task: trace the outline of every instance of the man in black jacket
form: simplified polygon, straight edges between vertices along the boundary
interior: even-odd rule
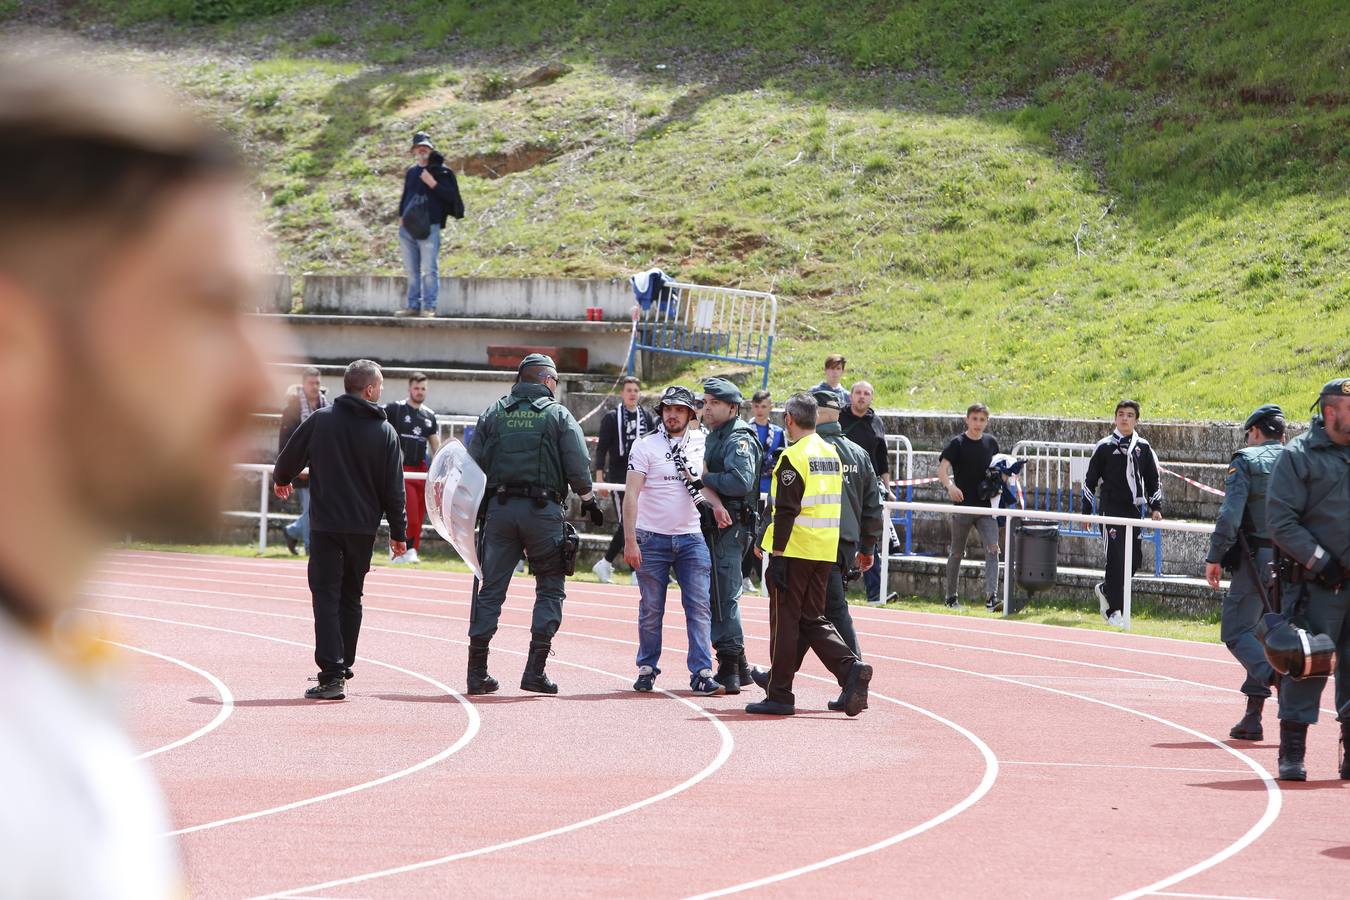
[[[890,468],[884,427],[872,406],[874,394],[872,385],[865,381],[858,381],[851,388],[848,407],[841,412],[838,423],[845,437],[863,449],[872,461],[874,470],[883,483],[887,500],[890,494]],[[879,565],[866,570],[863,577],[868,603],[882,603]],[[881,548],[879,544],[874,548],[859,547],[857,552],[887,552],[890,548]],[[881,543],[885,542],[884,533]]]
[[[362,614],[361,597],[381,516],[389,521],[391,551],[396,557],[406,552],[405,498],[402,461],[398,436],[378,404],[384,379],[376,362],[359,359],[348,366],[343,378],[346,393],[305,420],[296,430],[276,460],[273,476],[275,494],[284,500],[291,495],[291,483],[307,465],[310,470],[310,511],[311,549],[308,571],[315,621],[315,661],[320,669],[317,686],[305,691],[309,699],[345,699],[345,680],[351,678]]]
[[[300,424],[314,412],[329,404],[320,379],[320,372],[318,368],[311,366],[304,369],[301,384],[288,389],[282,411],[277,452],[281,451]],[[303,544],[307,555],[310,550],[309,525],[309,487],[307,474],[296,478],[295,492],[300,501],[301,515],[285,528],[283,532],[288,549],[292,555],[298,555],[298,545]]]
[[[405,173],[405,181],[398,208],[400,242],[405,270],[408,278],[407,307],[395,315],[431,317],[435,315],[439,283],[438,262],[441,234],[448,217],[463,218],[464,208],[454,174],[444,163],[444,157],[436,152],[428,135],[419,131],[414,137],[412,151],[416,162]]]

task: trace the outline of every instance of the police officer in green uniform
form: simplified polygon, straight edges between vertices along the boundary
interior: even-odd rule
[[[713,569],[712,601],[719,606],[713,615],[711,638],[718,664],[715,679],[731,694],[739,693],[741,687],[753,683],[744,651],[744,639],[739,607],[742,585],[741,565],[746,551],[756,532],[761,447],[756,430],[739,417],[743,397],[738,387],[728,380],[714,377],[705,380],[703,422],[709,430],[705,445],[702,484],[716,493],[732,519],[729,524],[723,523],[711,541]]]
[[[1271,537],[1281,555],[1290,559],[1290,578],[1281,583],[1285,609],[1297,608],[1312,633],[1330,636],[1336,647],[1335,690],[1342,747],[1340,778],[1350,780],[1350,762],[1344,755],[1350,740],[1350,455],[1350,377],[1326,383],[1319,396],[1309,429],[1289,443],[1273,467],[1267,498],[1267,519]],[[1305,757],[1307,726],[1316,722],[1326,676],[1301,679],[1282,678],[1279,693],[1280,740],[1279,777],[1285,780],[1306,780]]]
[[[834,390],[816,390],[812,395],[818,407],[816,433],[836,450],[843,465],[844,496],[842,505],[838,559],[827,584],[825,614],[855,655],[862,657],[846,598],[845,585],[851,571],[866,572],[874,563],[873,557],[859,549],[870,550],[880,544],[884,528],[881,485],[869,456],[861,447],[844,436],[838,421],[844,405]]]
[[[570,488],[582,497],[582,509],[598,527],[604,517],[593,495],[589,456],[581,429],[569,411],[554,398],[558,372],[551,357],[538,353],[525,356],[518,368],[517,381],[510,393],[480,415],[467,453],[486,473],[487,481],[478,546],[483,580],[474,584],[469,633],[468,694],[487,694],[496,691],[499,683],[487,673],[488,650],[515,567],[526,553],[537,584],[528,660],[520,685],[522,690],[554,695],[558,689],[544,672],[552,638],[560,626],[565,580],[563,504]]]
[[[1258,741],[1263,739],[1262,708],[1278,678],[1254,632],[1265,610],[1263,578],[1274,556],[1266,521],[1266,496],[1271,472],[1282,450],[1286,423],[1280,406],[1269,404],[1257,408],[1244,423],[1246,446],[1233,454],[1225,482],[1225,493],[1206,559],[1206,579],[1217,591],[1223,570],[1227,570],[1231,578],[1228,594],[1224,597],[1221,614],[1221,638],[1247,674],[1240,691],[1246,695],[1246,714],[1229,732],[1233,739]]]

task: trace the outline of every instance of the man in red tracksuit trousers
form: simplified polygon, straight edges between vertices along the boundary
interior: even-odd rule
[[[439,448],[440,442],[437,419],[433,410],[426,403],[428,375],[415,371],[409,378],[408,397],[403,401],[388,404],[385,409],[388,420],[398,434],[402,452],[405,472],[426,472],[430,461]],[[420,536],[425,515],[425,479],[405,479],[408,541],[406,553],[392,559],[394,564],[419,563]]]

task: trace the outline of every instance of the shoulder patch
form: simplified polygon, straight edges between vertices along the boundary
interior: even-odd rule
[[[780,482],[785,486],[790,485],[795,482],[797,475],[795,471],[791,469],[785,469],[780,476]]]

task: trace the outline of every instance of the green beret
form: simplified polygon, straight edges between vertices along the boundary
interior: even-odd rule
[[[557,371],[557,367],[552,358],[547,355],[539,353],[530,353],[522,359],[517,370],[517,374],[523,373],[526,369],[536,367],[546,367]]]
[[[1319,394],[1319,398],[1329,395],[1350,395],[1350,378],[1339,378],[1331,381],[1324,385]]]
[[[1247,419],[1244,424],[1243,429],[1247,430],[1251,428],[1267,417],[1277,416],[1282,418],[1284,414],[1280,406],[1273,404],[1266,404],[1255,409]]]
[[[717,400],[738,405],[743,402],[743,397],[739,388],[729,380],[719,377],[712,377],[704,380],[703,385],[705,394]]]
[[[814,391],[812,395],[816,403],[818,408],[822,408],[840,411],[845,407],[838,392],[832,389]]]

